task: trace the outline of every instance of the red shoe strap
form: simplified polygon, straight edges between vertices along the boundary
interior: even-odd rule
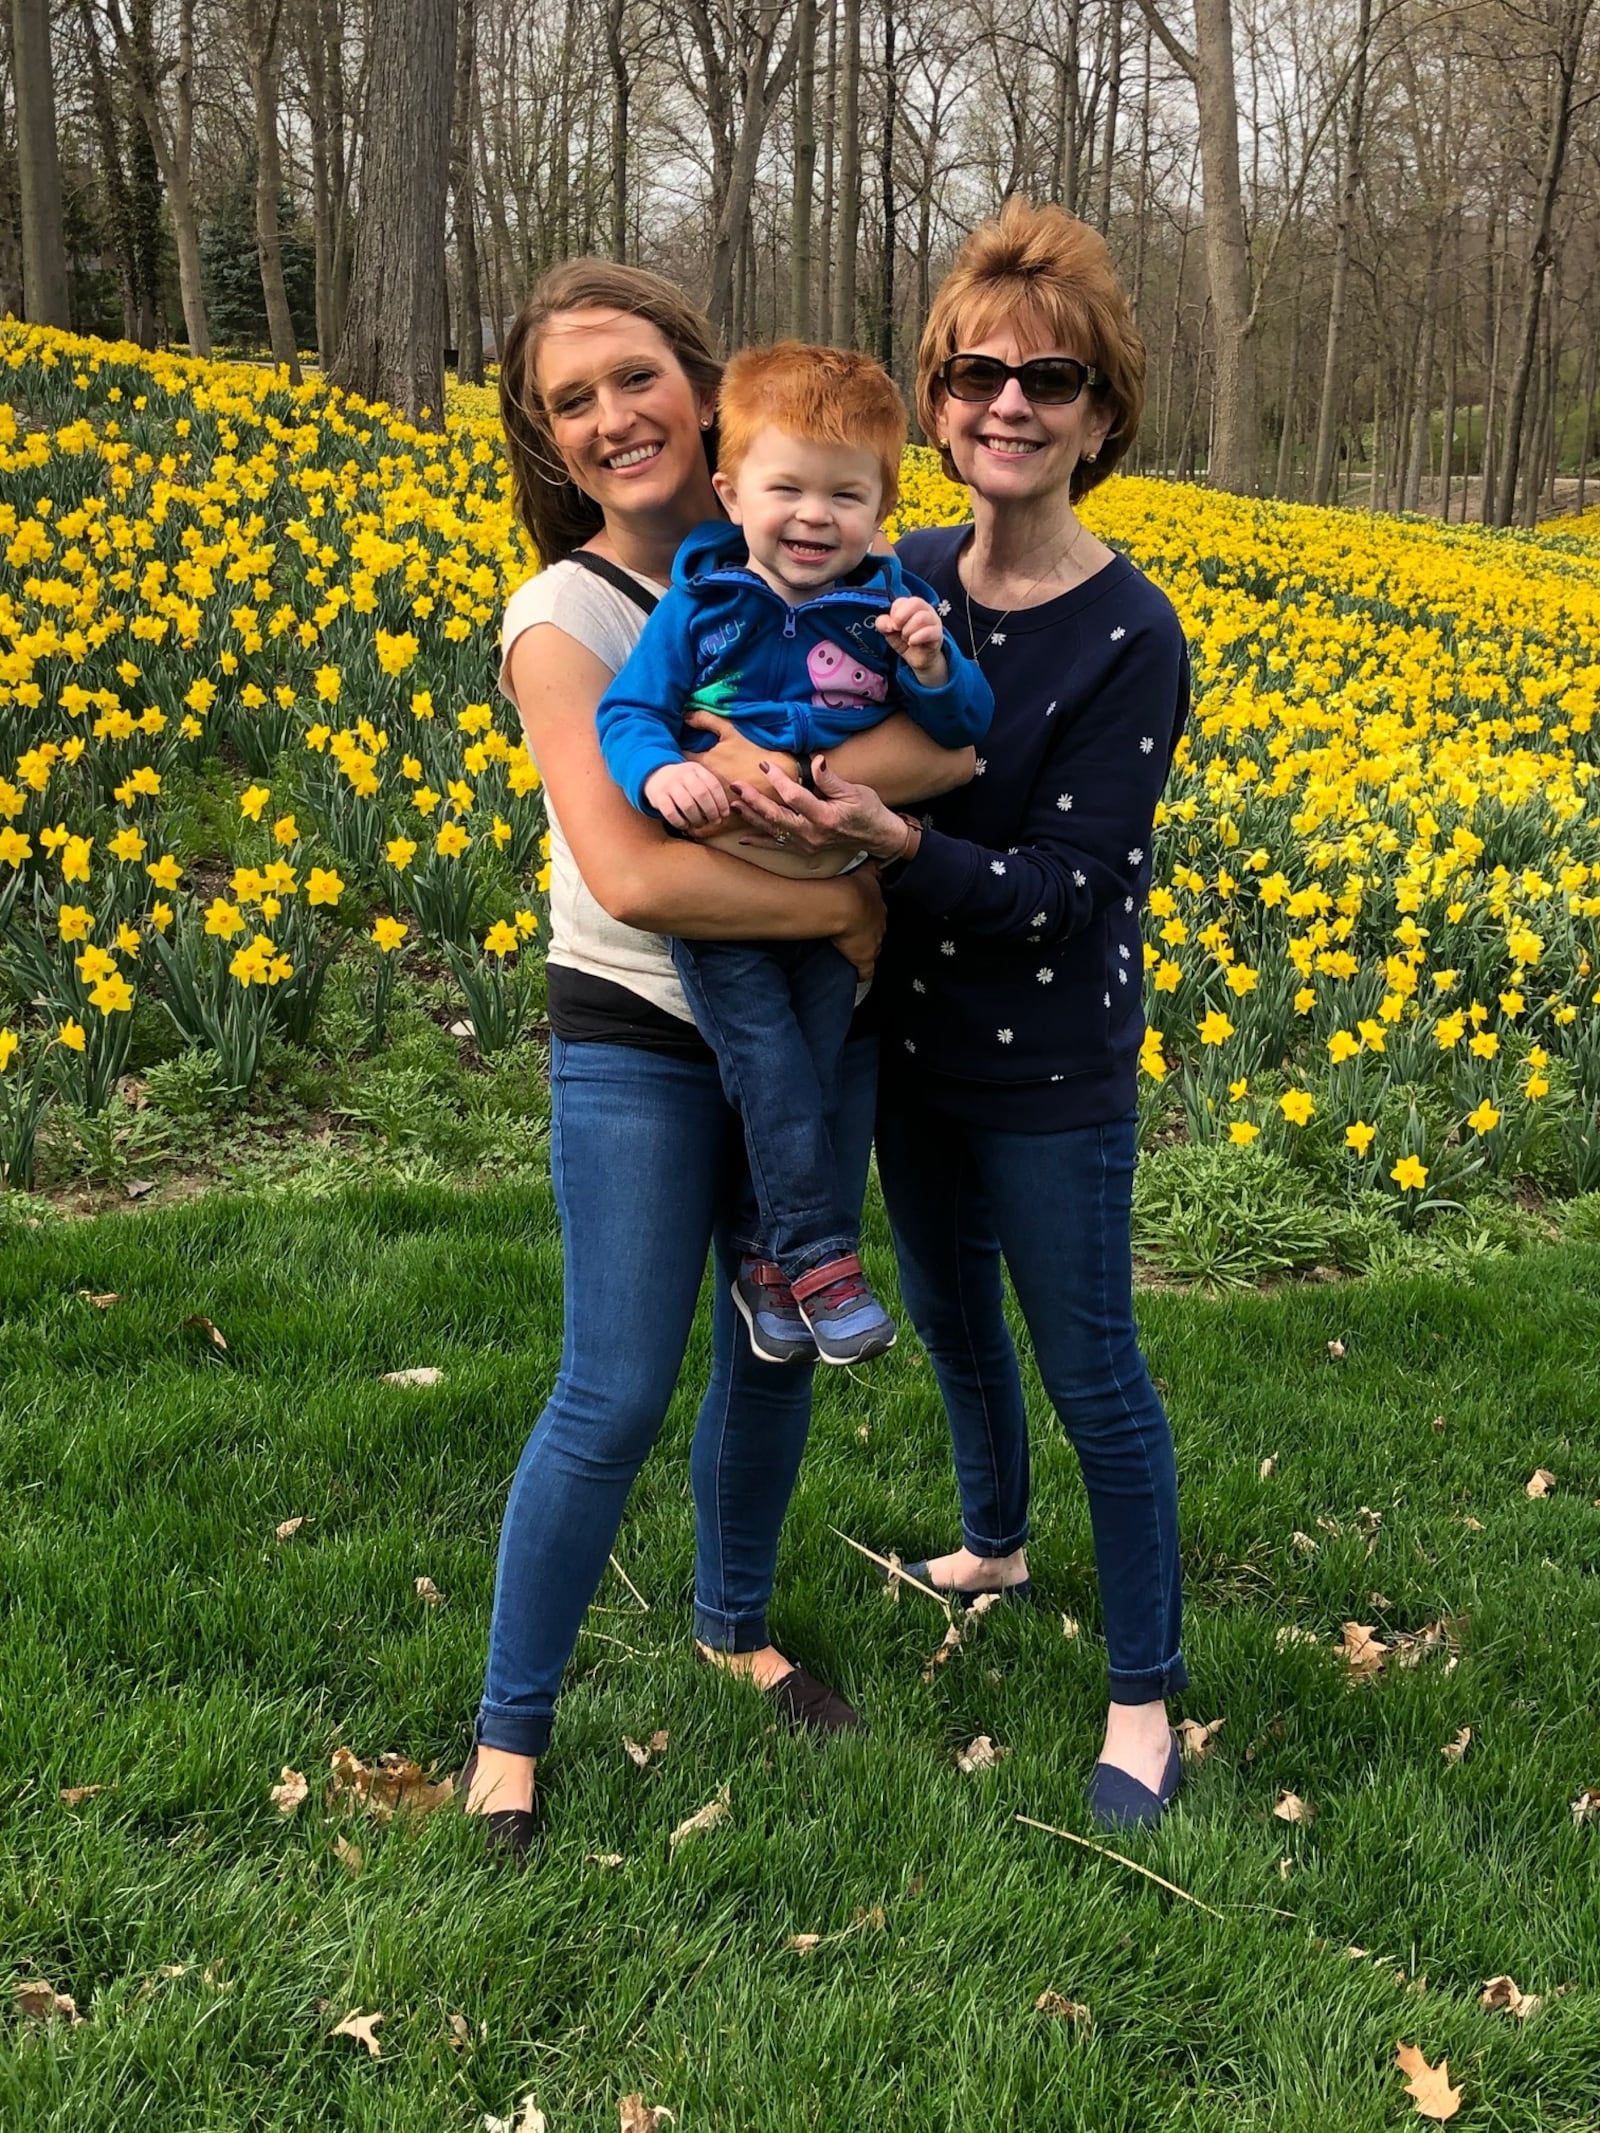
[[[792,1289],[797,1301],[802,1301],[841,1280],[849,1280],[864,1284],[865,1276],[858,1256],[851,1252],[814,1269],[792,1283]]]

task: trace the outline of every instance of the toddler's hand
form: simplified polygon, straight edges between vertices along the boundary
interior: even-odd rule
[[[894,601],[888,611],[876,618],[876,627],[885,636],[891,649],[903,659],[924,686],[943,687],[950,673],[943,649],[943,625],[937,612],[925,599],[912,595],[904,595]]]
[[[646,779],[643,789],[644,798],[670,825],[693,833],[729,818],[732,807],[720,779],[702,764],[686,761],[661,766]]]

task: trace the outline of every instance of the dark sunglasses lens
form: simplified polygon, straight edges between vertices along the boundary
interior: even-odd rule
[[[1040,405],[1069,404],[1077,398],[1082,389],[1085,374],[1081,366],[1073,360],[1045,358],[1028,362],[1022,366],[1019,380],[1023,392],[1030,401]]]
[[[995,360],[978,357],[956,357],[947,364],[945,381],[948,390],[955,398],[976,402],[996,398],[1004,388],[1008,374],[1006,366]]]

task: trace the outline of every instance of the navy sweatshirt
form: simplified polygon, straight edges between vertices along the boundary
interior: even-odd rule
[[[1108,1122],[1134,1109],[1143,1025],[1140,911],[1150,887],[1153,818],[1188,710],[1191,671],[1182,631],[1168,598],[1120,555],[1085,583],[1049,602],[1002,615],[968,602],[955,566],[970,526],[914,531],[897,546],[903,563],[935,588],[947,631],[963,651],[979,657],[997,706],[971,783],[931,804],[917,856],[884,872],[891,917],[877,985],[887,1095],[909,1080],[919,1098],[957,1117],[1007,1130],[1045,1132]]]

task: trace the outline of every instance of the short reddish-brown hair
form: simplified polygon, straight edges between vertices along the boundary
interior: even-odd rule
[[[908,413],[898,388],[879,362],[855,351],[788,340],[767,347],[740,351],[725,365],[718,402],[719,472],[734,478],[756,435],[767,426],[804,441],[863,449],[877,457],[884,487],[880,516],[887,517],[897,503],[900,458],[908,435]]]
[[[1112,425],[1093,465],[1080,458],[1072,477],[1074,500],[1109,475],[1134,442],[1145,403],[1146,350],[1102,236],[1055,204],[1035,205],[1012,195],[995,218],[978,226],[966,240],[933,300],[919,346],[916,375],[916,410],[925,434],[934,442],[944,390],[938,374],[949,357],[1012,325],[1025,337],[1071,352],[1102,373],[1103,384],[1089,389],[1113,410]],[[941,452],[946,474],[959,480],[948,451]]]

